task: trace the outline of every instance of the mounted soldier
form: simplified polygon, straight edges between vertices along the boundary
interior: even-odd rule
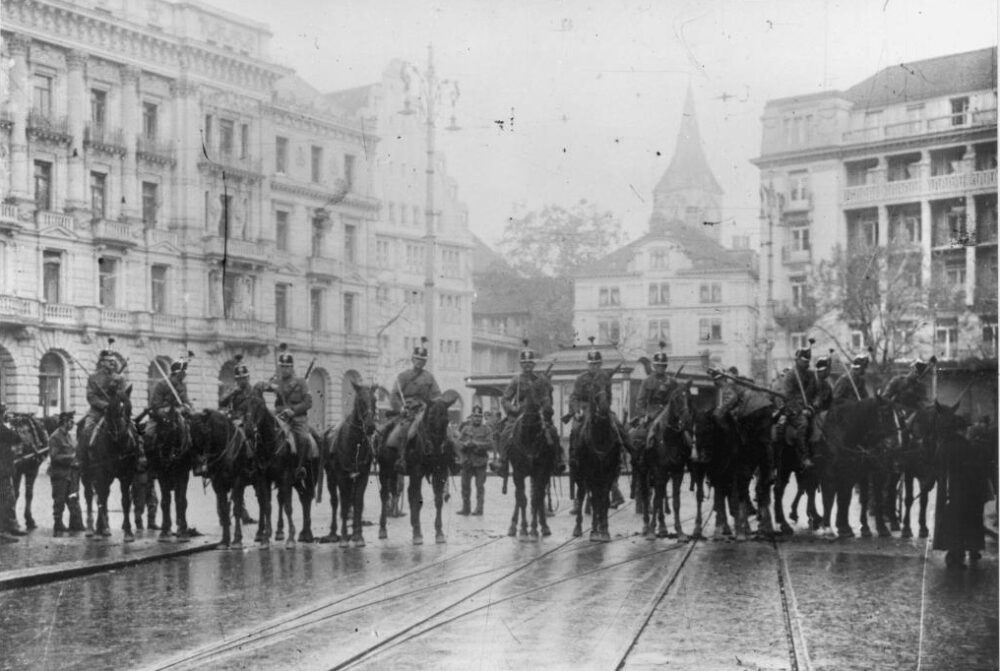
[[[49,470],[53,500],[54,536],[58,537],[69,531],[83,531],[84,529],[79,501],[79,487],[80,479],[79,466],[76,456],[76,444],[73,438],[74,412],[68,411],[59,414],[59,425],[49,438],[50,463]],[[63,508],[69,509],[69,528],[63,524]]]
[[[870,398],[865,381],[865,376],[870,359],[866,354],[853,358],[847,372],[838,379],[833,388],[832,405],[837,405],[846,401],[855,401]]]
[[[542,413],[546,442],[553,451],[555,473],[560,474],[565,470],[565,466],[559,436],[553,424],[553,389],[549,378],[546,374],[539,375],[534,372],[537,362],[537,353],[529,347],[529,340],[523,340],[525,347],[520,353],[519,361],[522,372],[513,376],[503,395],[501,403],[507,417],[500,424],[497,462],[492,466],[493,470],[503,477],[507,477],[508,469],[509,429],[512,425],[513,419],[519,415],[526,398],[530,395],[542,408]]]
[[[441,395],[440,389],[433,375],[425,369],[428,358],[427,338],[422,336],[420,345],[415,347],[411,356],[412,368],[398,373],[390,398],[390,402],[395,416],[386,429],[386,445],[397,449],[400,455],[395,465],[396,472],[402,474],[407,472],[407,452],[410,439],[411,427],[418,425],[426,408],[433,400]]]
[[[463,505],[458,514],[479,516],[483,515],[486,469],[489,453],[494,443],[493,430],[483,422],[483,409],[476,404],[468,421],[463,425],[458,440],[462,456],[461,475],[461,490]],[[473,480],[475,481],[477,500],[475,510],[471,511],[471,489]]]
[[[278,419],[286,423],[293,438],[291,446],[292,453],[299,456],[299,467],[296,471],[296,478],[301,479],[306,475],[303,463],[306,459],[319,459],[319,450],[309,428],[307,414],[312,405],[312,399],[306,380],[294,375],[294,358],[285,343],[281,343],[279,347],[278,366],[278,380],[269,385],[268,390],[276,393],[275,411]],[[247,383],[250,376],[247,369]]]
[[[598,394],[603,393],[610,404],[612,396],[612,376],[602,369],[603,361],[602,354],[594,345],[595,339],[592,335],[589,339],[592,347],[587,353],[588,370],[582,373],[576,378],[570,398],[570,409],[573,420],[571,427],[570,450],[570,459],[571,463],[577,460],[576,450],[578,443],[578,438],[584,419],[584,410]],[[612,482],[612,498],[611,507],[616,508],[624,502],[624,498],[618,486],[616,477]],[[624,433],[617,417],[612,411],[611,415],[618,438],[624,442]]]
[[[243,355],[238,353],[235,357],[234,374],[235,387],[223,396],[219,402],[219,409],[229,416],[234,422],[242,422],[248,411],[250,398],[253,392],[250,382],[250,374],[249,369],[243,361]]]
[[[814,377],[815,393],[811,403],[815,411],[809,436],[810,444],[810,454],[813,454],[812,445],[822,439],[822,429],[825,422],[827,411],[832,407],[834,390],[829,380],[832,361],[831,356],[818,357],[815,363]],[[832,356],[833,350],[830,350]]]
[[[648,374],[641,384],[636,404],[638,414],[633,427],[629,433],[629,441],[635,450],[645,449],[648,435],[648,427],[665,408],[671,396],[679,385],[675,377],[667,374],[668,357],[665,350],[667,343],[661,340],[659,344],[660,350],[652,355],[652,373]]]
[[[907,373],[897,375],[891,378],[881,395],[903,410],[907,417],[911,416],[928,403],[928,395],[923,380],[924,376],[936,363],[936,357],[932,356],[929,361],[915,360]]]
[[[162,423],[175,423],[179,429],[180,445],[170,445],[168,454],[171,459],[186,452],[190,445],[189,418],[192,408],[188,395],[185,380],[188,363],[194,352],[188,351],[188,358],[183,358],[171,363],[168,377],[157,382],[153,390],[149,407],[149,420],[143,432],[144,442],[155,449],[157,434]],[[196,468],[195,475],[201,475]]]
[[[110,347],[114,340],[109,339],[109,348],[100,350],[97,370],[88,376],[86,398],[90,407],[87,414],[84,418],[82,427],[79,433],[80,444],[83,448],[90,443],[96,425],[104,416],[105,411],[111,400],[111,396],[124,388],[126,384],[124,378],[118,371],[118,359],[116,354]]]
[[[817,397],[818,388],[815,375],[810,372],[811,346],[815,341],[809,338],[810,347],[798,349],[795,353],[795,362],[782,381],[780,390],[784,397],[784,406],[779,424],[779,436],[782,423],[786,432],[791,431],[791,438],[804,470],[813,466],[809,446],[809,440],[811,421],[816,411],[813,405]]]

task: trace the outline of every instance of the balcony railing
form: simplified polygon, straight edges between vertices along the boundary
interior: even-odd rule
[[[36,109],[31,109],[27,118],[27,130],[28,134],[39,139],[60,143],[69,144],[72,138],[69,129],[68,116],[57,116],[48,111],[43,111]]]
[[[58,304],[46,304],[43,310],[43,314],[45,322],[70,323],[75,323],[77,320],[77,309],[74,305]]]
[[[166,165],[166,164],[173,165],[175,162],[175,151],[172,141],[168,140],[161,140],[155,137],[150,137],[140,133],[137,138],[137,157],[148,162]]]
[[[273,324],[256,320],[211,318],[206,323],[210,331],[222,340],[230,342],[243,342],[266,343],[274,342],[275,334],[275,328]]]
[[[222,237],[212,236],[205,239],[205,253],[210,256],[221,257],[225,254],[229,260],[233,260],[264,264],[271,262],[274,252],[272,243],[268,241],[255,241],[230,238],[227,243]]]
[[[954,130],[987,125],[995,125],[997,121],[997,109],[976,110],[926,119],[911,120],[883,125],[850,130],[843,133],[842,138],[845,144],[877,142],[881,140]]]
[[[62,227],[71,230],[75,230],[75,221],[72,216],[45,211],[36,211],[36,223],[40,229],[55,227]]]
[[[808,263],[812,261],[811,249],[795,249],[786,246],[781,249],[781,256],[783,264],[791,264]]]
[[[122,222],[103,220],[97,220],[92,223],[94,241],[100,243],[121,247],[134,247],[140,243],[142,230],[138,227]]]
[[[125,310],[102,308],[101,311],[101,323],[103,327],[107,328],[128,329],[132,330],[134,325],[133,313]]]
[[[0,206],[0,230],[10,232],[14,232],[24,227],[19,217],[19,209],[15,204],[3,203]]]
[[[916,200],[922,197],[938,197],[944,194],[984,189],[997,189],[997,169],[959,173],[924,178],[879,183],[848,187],[843,190],[841,198],[843,206],[852,206],[863,203],[874,203],[882,201]]]
[[[111,129],[102,124],[89,123],[85,128],[84,139],[84,145],[105,153],[121,156],[124,156],[127,150],[124,137],[124,131],[121,129]]]
[[[6,321],[10,320],[15,322],[26,323],[30,323],[37,322],[40,316],[40,312],[39,305],[36,301],[7,295],[0,295],[0,316]]]
[[[150,247],[160,244],[168,244],[179,249],[181,246],[181,235],[176,231],[166,230],[154,228],[146,228],[146,244]]]
[[[313,276],[329,278],[333,278],[344,277],[344,263],[340,260],[314,256],[307,259],[307,274]]]

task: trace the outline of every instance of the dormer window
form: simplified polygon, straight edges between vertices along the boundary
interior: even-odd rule
[[[665,248],[658,248],[650,251],[650,269],[655,270],[667,269],[669,266],[669,259],[668,250]]]

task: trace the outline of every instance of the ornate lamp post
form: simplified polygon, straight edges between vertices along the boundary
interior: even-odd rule
[[[426,149],[427,155],[425,221],[425,290],[424,294],[425,308],[425,334],[429,341],[428,353],[429,357],[428,366],[433,363],[437,346],[435,313],[436,307],[436,239],[437,235],[435,201],[434,197],[435,185],[436,121],[437,104],[444,95],[448,94],[452,113],[446,130],[453,131],[460,130],[455,121],[454,108],[460,94],[457,81],[451,80],[438,80],[433,63],[433,48],[428,45],[428,62],[425,74],[421,73],[417,67],[405,61],[401,68],[400,75],[405,87],[404,108],[399,113],[403,115],[424,114],[426,127]],[[413,96],[424,103],[415,110],[412,103]]]

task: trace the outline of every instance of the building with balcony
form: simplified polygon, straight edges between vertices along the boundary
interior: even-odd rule
[[[112,336],[141,403],[170,361],[192,350],[187,386],[196,406],[214,406],[220,389],[231,383],[233,356],[243,353],[256,382],[274,374],[274,346],[287,341],[314,393],[313,427],[321,429],[342,416],[348,379],[368,373],[378,353],[365,306],[375,291],[369,279],[370,249],[380,208],[371,174],[375,127],[321,95],[269,57],[268,27],[200,4],[114,0],[46,1],[3,0],[2,60],[11,64],[0,100],[0,141],[5,159],[0,175],[0,400],[13,409],[44,414],[86,407],[84,380]]]
[[[729,249],[720,244],[717,228],[722,216],[722,191],[710,170],[702,146],[691,94],[689,89],[673,159],[654,191],[654,207],[647,234],[577,271],[574,278],[574,328],[582,342],[591,335],[602,345],[614,344],[625,356],[633,359],[657,351],[662,340],[672,361],[696,362],[701,374],[704,361],[712,365],[737,366],[742,373],[759,375],[757,286],[757,256],[749,250]]]
[[[836,249],[850,257],[882,250],[899,271],[908,288],[924,295],[910,317],[892,325],[897,332],[883,343],[891,358],[936,357],[947,361],[996,359],[997,304],[997,51],[994,47],[889,67],[848,89],[768,101],[764,109],[761,154],[754,162],[760,169],[762,194],[769,195],[762,211],[761,239],[771,250],[762,267],[762,296],[770,282],[774,320],[768,325],[776,367],[788,365],[792,352],[803,343],[816,322],[831,316],[811,313],[811,284],[820,263],[833,257]],[[862,351],[869,346],[856,325],[837,321],[824,326],[830,335],[850,350]]]
[[[426,287],[427,254],[434,254],[435,281],[434,288],[435,342],[428,343],[430,358],[428,365],[442,390],[455,390],[462,400],[451,407],[451,416],[456,419],[468,413],[472,396],[464,381],[472,367],[473,237],[468,228],[468,210],[459,197],[456,181],[448,174],[445,156],[435,151],[432,184],[427,183],[428,154],[427,121],[422,105],[414,104],[415,93],[408,91],[401,60],[392,60],[384,70],[381,82],[328,94],[328,100],[356,117],[367,119],[367,127],[380,129],[378,151],[370,157],[370,179],[381,208],[362,241],[370,264],[370,298],[366,304],[367,322],[378,355],[370,368],[370,376],[389,389],[399,372],[410,367],[412,351],[427,334]],[[433,191],[435,229],[433,241],[427,236],[428,189]]]

